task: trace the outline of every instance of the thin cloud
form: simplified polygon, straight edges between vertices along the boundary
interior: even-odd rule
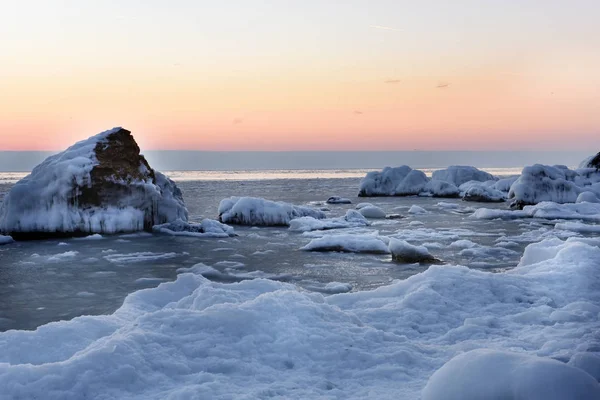
[[[397,79],[388,79],[390,80],[385,80],[384,83],[389,84],[396,84],[401,82],[401,80]]]
[[[359,110],[356,110],[352,113],[355,115],[362,115],[363,113],[363,112]]]
[[[438,83],[436,86],[436,88],[446,88],[450,86],[450,84],[448,83]]]
[[[241,118],[234,118],[232,122],[234,125],[241,124],[243,123],[243,119]]]
[[[403,30],[401,29],[385,26],[377,25],[370,25],[369,27],[374,29],[385,30],[393,31],[397,31],[399,32]]]

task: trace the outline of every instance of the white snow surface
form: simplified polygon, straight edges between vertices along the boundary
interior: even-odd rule
[[[89,207],[84,209],[73,203],[73,196],[83,188],[91,185],[90,171],[99,164],[94,151],[97,144],[106,141],[110,134],[116,132],[121,128],[113,128],[77,143],[62,152],[49,157],[33,169],[31,173],[13,186],[0,205],[0,232],[58,232],[111,233],[140,231],[144,229],[144,212],[140,207],[151,208],[155,214],[155,220],[170,221],[180,218],[187,219],[187,211],[182,201],[173,195],[179,191],[172,181],[160,173],[156,172],[156,184],[149,180],[145,181],[135,180],[127,183],[142,189],[131,193],[144,193],[144,198],[133,196],[120,202],[127,206]]]
[[[600,303],[600,248],[577,240],[550,240],[529,246],[521,263],[509,272],[491,273],[458,266],[433,266],[421,273],[374,290],[323,296],[287,283],[258,279],[229,284],[212,282],[195,273],[182,273],[176,280],[130,294],[119,309],[111,315],[85,316],[41,326],[35,331],[7,331],[0,334],[0,398],[13,399],[196,399],[308,398],[313,399],[418,399],[429,380],[422,399],[469,399],[481,392],[486,399],[541,398],[537,397],[511,397],[510,387],[522,394],[534,387],[550,399],[576,398],[597,399],[598,384],[588,373],[598,366],[596,358],[581,356],[596,349]],[[560,383],[551,394],[544,385],[551,378]],[[559,397],[567,391],[578,396]],[[550,358],[572,361],[562,364]]]
[[[366,218],[377,219],[382,219],[386,217],[386,214],[384,210],[379,207],[372,205],[368,206],[366,206],[359,209],[358,212]]]
[[[8,244],[13,242],[14,241],[11,236],[0,235],[0,245]]]
[[[296,218],[290,221],[290,231],[305,232],[317,230],[323,230],[338,229],[369,226],[369,223],[361,213],[355,210],[348,210],[345,215],[346,216],[341,217],[321,219],[317,219],[312,217],[302,217]]]
[[[169,223],[153,226],[153,232],[162,233],[174,236],[206,237],[223,238],[235,236],[234,228],[215,220],[207,219],[202,220],[200,223],[189,223],[178,218],[177,220]]]
[[[422,393],[422,400],[518,400],[522,399],[533,400],[547,400],[596,399],[600,398],[600,386],[594,378],[583,370],[556,360],[512,352],[481,349],[464,353],[452,359],[432,376]]]
[[[302,217],[312,217],[316,219],[322,219],[326,218],[325,212],[307,207],[294,205],[283,202],[276,202],[260,198],[248,197],[232,197],[221,200],[218,211],[221,222],[242,225],[265,226],[285,226],[289,225],[292,219]]]
[[[490,181],[495,181],[496,179],[494,176],[484,171],[478,169],[472,166],[451,166],[446,169],[434,171],[432,174],[432,179],[449,182],[459,188],[463,184],[470,181],[477,181],[481,182]]]
[[[306,245],[301,248],[301,250],[312,251],[334,251],[347,252],[362,253],[385,254],[389,253],[388,247],[382,238],[369,234],[332,234],[313,239]]]

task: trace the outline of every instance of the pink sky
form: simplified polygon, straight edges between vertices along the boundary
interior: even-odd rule
[[[0,56],[0,150],[57,150],[95,133],[120,125],[132,131],[143,149],[252,150],[372,150],[585,149],[597,146],[600,128],[600,30],[596,17],[600,8],[593,2],[535,2],[500,7],[489,2],[475,14],[472,1],[457,2],[451,7],[445,2],[386,2],[369,8],[368,2],[352,1],[337,8],[317,2],[257,9],[239,1],[228,11],[217,5],[202,10],[192,1],[180,7],[164,9],[155,4],[139,9],[110,1],[94,6],[68,1],[69,7],[49,7],[45,2],[26,2],[11,5],[0,21],[0,34],[10,40]],[[546,5],[544,14],[531,4]],[[26,16],[31,24],[18,23]]]

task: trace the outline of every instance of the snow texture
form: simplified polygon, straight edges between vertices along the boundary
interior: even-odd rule
[[[377,219],[381,219],[386,218],[386,214],[384,210],[383,210],[379,207],[371,205],[371,206],[362,207],[357,211],[366,218]]]
[[[8,331],[0,333],[0,399],[22,399],[71,400],[87,398],[108,399],[246,399],[269,398],[312,399],[454,399],[519,399],[598,399],[598,384],[590,374],[598,371],[597,334],[600,297],[599,284],[600,248],[577,240],[551,240],[529,246],[521,263],[509,272],[491,273],[458,266],[431,266],[425,271],[375,290],[325,296],[301,290],[292,284],[260,279],[225,284],[212,282],[195,273],[182,273],[176,280],[130,294],[119,309],[111,315],[84,316],[39,327],[36,331]],[[529,396],[513,397],[514,393],[528,394],[532,387],[537,391]]]
[[[596,399],[600,398],[600,385],[592,376],[580,369],[556,360],[512,352],[481,349],[464,353],[452,359],[432,376],[422,393],[422,400],[517,400],[521,399],[534,400],[547,400]]]
[[[405,241],[391,238],[389,242],[389,249],[392,255],[392,259],[395,261],[405,263],[415,263],[432,262],[436,260],[425,246],[418,246],[412,245]]]
[[[348,228],[369,226],[369,223],[361,213],[355,210],[348,210],[343,217],[320,219],[316,219],[312,217],[304,217],[296,218],[290,221],[290,231],[305,232],[319,230],[324,230]]]
[[[0,232],[15,233],[41,232],[50,233],[62,232],[83,234],[88,233],[108,233],[143,231],[149,210],[153,213],[152,220],[162,222],[172,221],[178,218],[187,219],[187,212],[179,190],[172,181],[156,171],[154,183],[151,179],[143,180],[132,180],[126,184],[140,190],[132,190],[129,198],[117,199],[118,206],[92,206],[80,207],[77,200],[83,189],[89,188],[91,184],[91,171],[99,163],[95,151],[97,144],[108,143],[108,137],[122,128],[113,128],[75,144],[64,151],[49,157],[33,169],[31,173],[13,186],[0,206]],[[144,165],[140,164],[140,169],[147,169]]]
[[[312,251],[329,251],[378,254],[385,254],[389,253],[388,247],[384,241],[376,236],[365,234],[336,234],[334,235],[328,235],[311,240],[308,244],[301,248],[301,250]]]
[[[446,169],[434,171],[432,174],[432,179],[448,182],[458,187],[469,181],[480,181],[478,182],[492,181],[496,180],[494,176],[484,171],[482,171],[472,166],[451,166]]]
[[[153,229],[154,232],[166,234],[174,236],[205,237],[223,238],[235,236],[234,228],[214,220],[208,219],[201,220],[201,223],[189,223],[179,219],[169,223],[154,226]]]
[[[325,212],[308,207],[298,206],[283,202],[276,202],[260,198],[248,197],[230,197],[221,201],[218,210],[220,222],[242,225],[261,226],[288,226],[293,219],[306,216],[318,219],[322,219],[326,218]]]

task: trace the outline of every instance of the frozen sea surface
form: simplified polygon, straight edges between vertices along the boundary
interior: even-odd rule
[[[548,237],[578,235],[572,232],[553,230],[553,224],[543,220],[482,221],[468,218],[477,206],[505,208],[504,204],[494,205],[462,202],[456,199],[436,199],[416,197],[356,198],[359,178],[323,179],[293,179],[235,181],[201,181],[183,180],[179,182],[192,220],[217,217],[217,208],[221,199],[231,196],[253,196],[330,209],[328,216],[341,216],[361,202],[369,202],[392,214],[405,215],[403,219],[373,220],[369,227],[304,233],[293,232],[286,228],[270,228],[236,227],[237,237],[225,239],[205,239],[144,234],[95,237],[80,239],[20,242],[0,247],[0,329],[33,329],[50,321],[70,319],[76,316],[110,313],[119,307],[128,293],[175,279],[179,269],[202,263],[219,271],[210,275],[211,280],[234,281],[262,277],[293,283],[309,290],[327,293],[335,282],[352,291],[371,289],[424,271],[428,265],[393,263],[390,255],[357,254],[332,252],[318,253],[300,251],[310,240],[324,235],[340,233],[363,233],[394,237],[427,247],[434,256],[445,263],[463,265],[478,269],[497,271],[515,267],[526,244]],[[325,200],[334,194],[353,200],[351,205],[325,205]],[[412,214],[407,211],[416,204],[428,212],[423,214]],[[11,185],[0,185],[0,192],[6,192]]]

